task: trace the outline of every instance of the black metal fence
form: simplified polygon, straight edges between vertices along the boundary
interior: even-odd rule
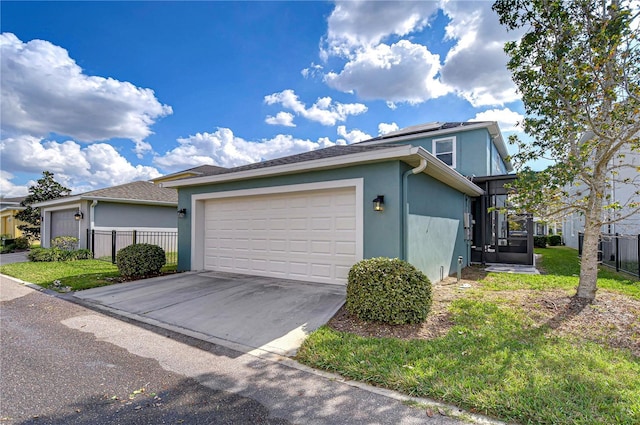
[[[127,246],[138,243],[146,243],[160,246],[165,251],[167,259],[167,265],[173,265],[177,264],[177,251],[178,233],[167,231],[141,231],[137,230],[125,231],[117,231],[87,230],[87,249],[91,250],[94,258],[99,260],[110,261],[114,264],[116,263],[116,255],[119,250]]]
[[[621,235],[617,234],[602,234],[600,240],[598,250],[598,260],[604,265],[613,268],[617,271],[622,271],[640,277],[640,235]],[[582,251],[584,236],[583,232],[578,234],[578,248],[580,257],[582,255]]]

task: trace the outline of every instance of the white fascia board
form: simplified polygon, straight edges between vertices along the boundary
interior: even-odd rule
[[[84,200],[90,201],[107,202],[117,203],[136,204],[146,205],[163,206],[177,206],[179,202],[162,201],[144,200],[134,199],[118,198],[96,197],[80,197]]]
[[[427,174],[444,183],[466,194],[467,195],[475,197],[484,194],[484,190],[453,169],[430,153],[421,147],[414,148],[412,153],[418,157],[426,159],[428,164],[423,173]]]
[[[96,197],[77,195],[77,196],[58,198],[56,199],[32,204],[32,207],[36,207],[38,208],[75,203],[82,201],[91,201],[121,203],[166,206],[177,206],[178,202],[156,201],[146,200],[130,199],[118,198]]]
[[[177,187],[194,186],[257,178],[262,177],[281,175],[343,167],[347,165],[382,161],[386,160],[399,159],[399,160],[412,154],[413,147],[406,145],[367,152],[341,155],[333,157],[268,167],[216,175],[165,182],[160,183],[164,187]]]
[[[32,207],[39,208],[70,203],[76,203],[81,200],[82,200],[81,196],[77,195],[78,196],[63,197],[55,199],[31,204]]]

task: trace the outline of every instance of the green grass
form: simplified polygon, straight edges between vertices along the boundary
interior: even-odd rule
[[[454,325],[445,336],[431,340],[400,340],[388,338],[366,338],[333,330],[325,326],[310,335],[298,351],[297,359],[308,365],[338,373],[348,378],[400,391],[410,395],[433,398],[505,420],[525,424],[640,424],[640,359],[627,352],[577,338],[556,336],[547,325],[537,325],[520,307],[509,304],[508,291],[515,289],[537,291],[554,288],[567,289],[571,294],[577,284],[578,262],[576,251],[561,247],[538,250],[544,256],[542,265],[548,274],[537,276],[490,273],[481,281],[486,287],[468,293],[469,297],[456,300],[448,306]],[[598,281],[601,290],[612,290],[638,299],[638,283],[627,276],[603,270]],[[505,291],[505,300],[482,298],[482,291]]]
[[[580,265],[576,250],[566,247],[550,247],[546,248],[536,248],[535,252],[543,255],[542,260],[538,265],[546,274],[532,275],[496,273],[490,273],[482,280],[483,288],[498,291],[520,289],[530,289],[535,290],[558,289],[574,290],[577,286],[579,281]],[[629,296],[636,299],[640,299],[640,283],[637,278],[627,274],[616,272],[608,268],[601,266],[598,276],[598,288],[615,291]]]
[[[28,262],[8,264],[0,267],[0,273],[17,278],[21,280],[39,285],[46,288],[57,289],[53,282],[57,280],[60,281],[60,287],[68,286],[73,291],[88,289],[118,283],[120,275],[116,266],[107,261],[95,260],[76,260],[78,261],[54,262]],[[169,273],[176,271],[176,265],[169,265],[162,268],[162,272]]]
[[[0,267],[0,273],[48,288],[52,287],[54,280],[59,280],[62,286],[70,286],[72,290],[79,290],[112,284],[119,275],[117,267],[111,263],[97,260],[76,260],[78,261],[56,262],[28,262],[8,264]]]

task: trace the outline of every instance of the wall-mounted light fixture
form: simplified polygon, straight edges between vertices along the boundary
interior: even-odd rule
[[[80,211],[78,211],[78,212],[74,214],[74,219],[77,221],[81,221],[79,220],[83,219],[83,213]]]
[[[379,212],[384,211],[384,196],[382,195],[378,195],[373,201],[373,210]]]
[[[182,208],[177,211],[178,217],[179,218],[184,218],[186,216],[187,210],[186,208]]]

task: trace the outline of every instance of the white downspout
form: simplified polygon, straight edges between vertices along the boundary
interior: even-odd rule
[[[409,211],[408,200],[408,176],[412,174],[418,174],[425,170],[427,166],[427,162],[426,158],[421,158],[418,166],[403,173],[402,188],[402,211],[401,224],[403,237],[402,246],[401,259],[408,261],[408,215]]]
[[[95,219],[94,210],[98,203],[98,200],[94,199],[91,204],[90,207],[90,220],[89,231],[90,229],[89,235],[87,241],[87,248],[90,249],[92,248],[89,245],[91,234],[95,227]]]

